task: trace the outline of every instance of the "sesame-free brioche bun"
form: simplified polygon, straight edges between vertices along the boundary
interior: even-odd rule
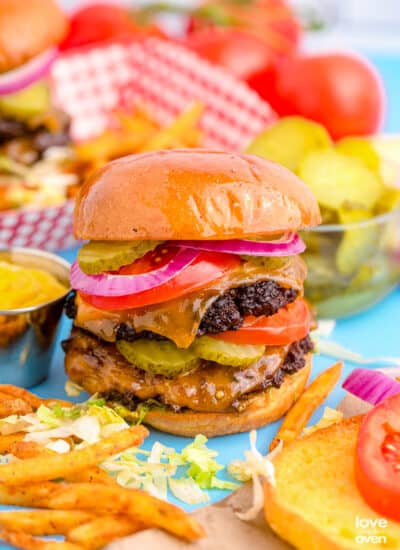
[[[312,354],[306,354],[306,365],[294,375],[286,375],[280,388],[273,387],[260,392],[253,397],[250,403],[243,412],[227,412],[223,413],[209,412],[199,412],[187,410],[179,412],[174,412],[170,410],[152,409],[146,414],[144,423],[152,427],[179,436],[193,437],[200,433],[208,437],[212,437],[248,431],[262,427],[279,419],[287,412],[302,393],[307,383],[311,371],[312,361]]]
[[[108,164],[91,176],[82,187],[77,199],[75,208],[74,231],[77,238],[96,240],[135,240],[226,239],[252,237],[299,230],[320,223],[320,214],[316,200],[307,186],[296,176],[284,167],[256,156],[202,149],[181,149],[168,151],[157,151],[124,157]]]
[[[0,5],[0,72],[5,72],[13,69],[23,64],[50,47],[58,44],[65,36],[68,29],[68,20],[66,16],[57,4],[56,0],[1,0]]]

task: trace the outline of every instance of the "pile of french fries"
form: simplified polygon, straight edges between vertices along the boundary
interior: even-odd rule
[[[150,115],[149,111],[142,107],[137,107],[130,113],[115,111],[111,127],[95,138],[75,146],[75,150],[78,161],[86,167],[86,175],[92,171],[102,166],[109,161],[131,154],[162,149],[191,148],[200,146],[203,136],[202,132],[199,127],[199,122],[204,110],[204,105],[199,102],[195,102],[182,112],[172,121],[167,125],[163,127]]]
[[[59,454],[34,442],[24,440],[25,432],[5,433],[3,424],[0,437],[0,454],[13,454],[17,459],[0,466],[0,504],[7,505],[26,506],[34,510],[0,511],[0,539],[24,550],[93,550],[104,547],[113,540],[150,527],[157,527],[190,542],[205,535],[202,527],[189,515],[179,508],[139,490],[123,488],[98,465],[105,460],[131,447],[140,445],[149,433],[143,426],[133,426],[104,438],[98,442],[87,446],[78,446],[67,453]],[[26,414],[34,411],[41,405],[59,404],[64,407],[72,405],[68,402],[40,398],[21,388],[9,385],[0,385],[0,418],[11,414]],[[66,539],[60,542],[35,538],[46,535],[63,535]]]

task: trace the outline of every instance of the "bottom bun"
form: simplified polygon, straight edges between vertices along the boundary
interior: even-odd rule
[[[218,413],[212,412],[208,413],[191,411],[177,412],[159,409],[152,410],[147,413],[144,422],[148,425],[165,432],[181,436],[193,437],[200,433],[208,437],[244,432],[264,426],[277,420],[285,414],[302,393],[307,383],[311,371],[312,355],[307,354],[305,367],[292,375],[286,375],[280,388],[270,388],[257,394],[243,412],[231,413]]]

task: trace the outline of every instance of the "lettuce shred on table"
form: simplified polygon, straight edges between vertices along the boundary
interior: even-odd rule
[[[174,448],[165,446],[159,442],[155,443],[150,451],[145,451],[141,449],[130,449],[103,463],[101,467],[111,474],[116,476],[117,481],[124,487],[133,488],[141,488],[160,498],[166,498],[168,489],[178,499],[189,504],[196,504],[209,502],[209,495],[203,490],[215,488],[227,490],[233,490],[239,487],[237,483],[220,479],[215,475],[225,468],[215,460],[218,453],[206,447],[207,439],[204,435],[197,435],[193,442],[186,446],[181,452],[177,452]]]
[[[314,344],[317,353],[340,360],[346,361],[350,363],[362,365],[388,366],[400,366],[400,357],[391,357],[381,356],[369,358],[365,358],[362,354],[353,351],[345,347],[334,341],[327,339],[331,336],[336,324],[334,320],[323,320],[318,322],[318,326],[316,330],[312,331],[310,335]]]

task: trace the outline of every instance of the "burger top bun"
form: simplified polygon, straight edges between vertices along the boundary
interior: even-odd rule
[[[16,68],[49,48],[61,42],[68,30],[68,19],[55,0],[1,0],[0,5],[0,72],[5,72]]]
[[[74,229],[76,238],[98,240],[135,240],[226,239],[258,237],[296,231],[320,223],[320,214],[317,202],[310,190],[300,179],[284,167],[256,156],[202,149],[181,149],[166,151],[157,151],[124,157],[108,164],[91,176],[83,186],[78,196],[75,210]]]

